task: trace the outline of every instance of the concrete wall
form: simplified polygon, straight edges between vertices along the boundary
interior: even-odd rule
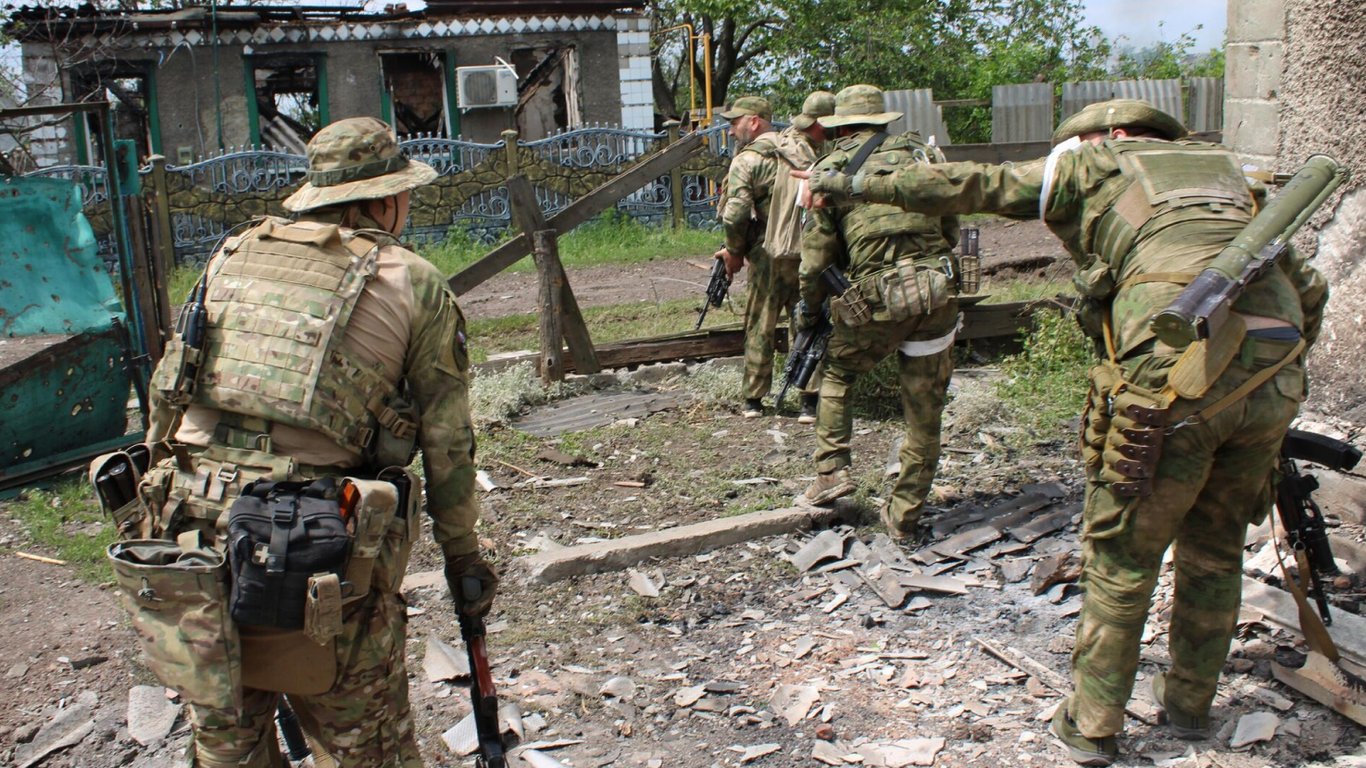
[[[1226,76],[1225,140],[1253,164],[1276,171],[1293,171],[1309,154],[1328,153],[1351,169],[1354,178],[1304,227],[1295,245],[1315,257],[1315,264],[1329,280],[1331,294],[1323,335],[1310,356],[1311,396],[1307,409],[1366,423],[1366,333],[1366,270],[1361,267],[1366,248],[1366,86],[1366,3],[1348,0],[1228,0],[1229,42]]]

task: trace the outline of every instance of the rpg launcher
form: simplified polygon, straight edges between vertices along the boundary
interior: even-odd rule
[[[1279,462],[1281,478],[1277,486],[1276,508],[1302,579],[1307,577],[1310,595],[1315,601],[1325,626],[1331,625],[1331,617],[1322,584],[1323,575],[1336,576],[1340,570],[1335,565],[1322,513],[1310,494],[1320,486],[1312,475],[1300,471],[1295,461],[1309,461],[1336,471],[1350,471],[1362,457],[1362,451],[1349,444],[1320,434],[1290,429],[1283,441]]]
[[[719,308],[727,297],[732,281],[732,277],[728,274],[724,260],[717,258],[714,263],[706,290],[704,303],[700,309],[698,318],[694,330],[700,329],[710,308],[715,307]]]
[[[483,618],[466,614],[457,607],[457,614],[463,642],[466,646],[471,678],[470,691],[475,726],[479,744],[479,752],[476,761],[477,768],[508,768],[498,720],[498,702],[486,649],[486,627]],[[472,577],[464,577],[461,587],[466,602],[478,600],[482,593],[479,580]]]

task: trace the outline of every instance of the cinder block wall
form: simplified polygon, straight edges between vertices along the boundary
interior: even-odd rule
[[[1331,295],[1323,333],[1309,360],[1311,386],[1308,410],[1347,418],[1355,424],[1366,426],[1366,327],[1366,271],[1361,267],[1366,248],[1366,57],[1366,2],[1335,0],[1228,0],[1228,34],[1224,139],[1252,165],[1276,171],[1294,171],[1310,154],[1329,154],[1352,169],[1353,179],[1310,221],[1295,242],[1302,251],[1314,255],[1316,266],[1328,277]]]

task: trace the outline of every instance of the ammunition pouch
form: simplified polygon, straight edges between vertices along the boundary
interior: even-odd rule
[[[177,541],[155,540],[132,540],[113,543],[107,551],[121,603],[128,612],[147,666],[162,684],[177,691],[189,702],[203,706],[240,711],[242,700],[242,649],[238,632],[229,614],[228,562],[222,553],[202,544],[199,534],[190,532]]]
[[[862,291],[872,309],[872,320],[899,322],[912,318],[925,316],[945,306],[952,296],[948,277],[939,269],[918,267],[913,261],[906,260],[895,264],[861,279],[856,284]]]
[[[121,538],[146,538],[142,532],[148,517],[148,509],[139,492],[142,477],[149,470],[150,452],[144,444],[135,444],[126,449],[104,454],[92,461],[89,467],[88,476],[91,486],[95,488],[97,498],[103,512],[113,520]]]
[[[1093,367],[1089,372],[1090,386],[1080,421],[1080,450],[1088,476],[1093,476],[1099,471],[1111,422],[1110,398],[1122,379],[1122,372],[1119,367],[1107,363]]]
[[[1169,411],[1173,396],[1167,391],[1154,391],[1137,386],[1121,379],[1110,396],[1110,422],[1103,447],[1098,475],[1100,481],[1108,484],[1115,496],[1145,498],[1153,492],[1153,482],[1169,417]]]
[[[830,298],[830,312],[831,320],[851,328],[867,325],[873,318],[873,313],[868,301],[859,285],[852,285],[839,296]]]

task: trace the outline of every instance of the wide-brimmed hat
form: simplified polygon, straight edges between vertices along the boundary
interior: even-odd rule
[[[1135,99],[1114,99],[1088,105],[1078,112],[1064,119],[1052,135],[1052,142],[1056,144],[1076,136],[1099,131],[1108,131],[1113,128],[1139,127],[1151,130],[1170,140],[1184,138],[1188,132],[1180,121],[1146,101]]]
[[[832,115],[819,117],[818,121],[823,127],[832,128],[845,125],[856,124],[884,125],[899,119],[903,113],[895,111],[886,111],[884,94],[880,88],[866,84],[856,84],[843,89],[835,97],[835,107]]]
[[[353,201],[383,198],[430,183],[439,175],[431,166],[402,156],[393,132],[387,124],[375,118],[357,117],[335,122],[319,130],[307,144],[308,169],[305,183],[281,203],[287,211],[298,212]]]
[[[733,120],[739,117],[750,115],[756,115],[766,120],[771,120],[772,110],[771,104],[767,99],[757,96],[744,96],[738,98],[726,109],[719,113],[721,117],[727,120]]]
[[[793,117],[791,122],[792,126],[799,130],[806,130],[816,123],[819,118],[833,114],[835,109],[835,94],[828,91],[815,91],[806,98],[803,104],[801,113]]]

